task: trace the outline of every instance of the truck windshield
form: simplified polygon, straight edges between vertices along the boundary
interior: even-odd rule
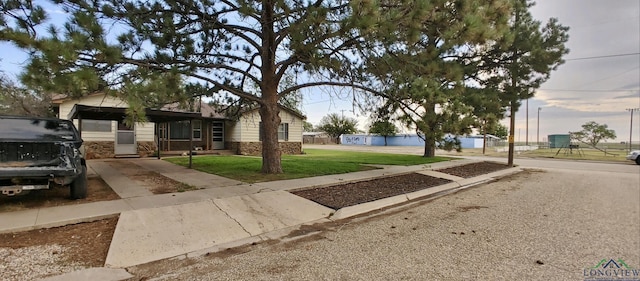
[[[25,118],[26,119],[0,117],[0,139],[31,140],[54,141],[58,140],[63,141],[74,141],[77,137],[73,124],[69,121],[65,120],[47,119]]]

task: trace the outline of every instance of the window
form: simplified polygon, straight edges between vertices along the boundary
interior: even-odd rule
[[[82,131],[93,132],[111,132],[112,130],[112,124],[110,120],[98,120],[82,119],[81,121],[81,125]]]
[[[193,128],[193,130],[192,135],[194,140],[199,140],[201,139],[202,125],[202,124],[201,120],[194,120],[192,124]]]
[[[289,132],[288,123],[281,123],[278,128],[278,140],[281,141],[288,141],[288,136]],[[259,127],[259,138],[261,142],[263,139],[263,127],[262,122],[260,122]]]
[[[282,123],[279,125],[278,132],[278,140],[281,140],[288,141],[288,123]]]
[[[189,121],[175,121],[175,122],[169,122],[170,140],[189,140],[190,136],[189,125]],[[193,126],[192,135],[194,140],[201,140],[201,135],[202,127],[201,120],[193,120]]]

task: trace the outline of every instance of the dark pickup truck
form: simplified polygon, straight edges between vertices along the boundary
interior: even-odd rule
[[[7,196],[13,196],[31,190],[49,189],[55,187],[70,186],[70,198],[77,199],[87,198],[86,162],[82,154],[82,140],[72,121],[52,118],[4,116],[0,116],[0,194]]]

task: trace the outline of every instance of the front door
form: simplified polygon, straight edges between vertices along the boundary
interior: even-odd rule
[[[213,149],[224,149],[224,122],[222,121],[213,121],[212,124],[212,135]]]
[[[124,155],[137,154],[137,148],[135,136],[135,126],[131,127],[127,126],[122,120],[118,121],[118,125],[116,133],[116,137],[115,146],[114,150],[116,155]]]

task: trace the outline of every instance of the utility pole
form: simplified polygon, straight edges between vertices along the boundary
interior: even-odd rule
[[[537,140],[536,144],[538,145],[538,149],[540,145],[539,141],[539,137],[540,121],[540,115],[541,107],[538,107],[537,116]]]
[[[627,111],[630,111],[630,128],[629,145],[629,151],[632,151],[632,142],[633,124],[633,116],[635,111],[640,111],[640,108],[628,108]]]
[[[528,142],[529,122],[528,123],[529,119],[528,110],[529,110],[528,101],[530,99],[527,99],[526,102],[526,122],[525,137],[526,137],[525,141],[525,145],[529,146]]]
[[[510,102],[510,124],[508,142],[508,161],[507,165],[510,167],[514,167],[514,156],[515,144],[514,140],[515,128],[515,118],[516,110],[517,98],[514,97]],[[519,96],[518,89],[518,84],[516,79],[517,75],[517,69],[516,65],[519,57],[518,50],[512,46],[513,52],[513,58],[511,62],[510,72],[512,72],[511,79],[511,91],[516,91],[515,96]],[[516,30],[519,23],[519,12],[516,10],[514,21],[515,28]]]

